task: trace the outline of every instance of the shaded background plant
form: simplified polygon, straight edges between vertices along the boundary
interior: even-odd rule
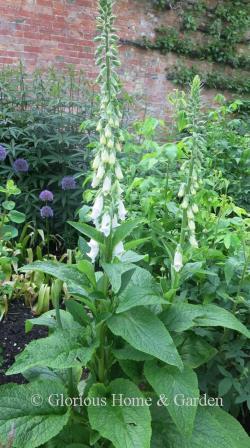
[[[25,211],[28,220],[39,227],[43,226],[39,211],[40,207],[39,195],[46,187],[54,192],[54,215],[59,218],[54,220],[50,230],[52,234],[61,233],[65,241],[65,246],[73,243],[71,230],[66,230],[65,221],[72,217],[81,199],[81,188],[82,176],[88,167],[90,150],[88,146],[92,138],[92,122],[95,105],[95,95],[81,72],[76,72],[71,66],[63,74],[51,69],[43,73],[37,71],[31,74],[26,73],[21,63],[19,68],[3,68],[0,73],[0,142],[9,155],[0,166],[1,175],[3,179],[14,177],[22,192],[19,199],[18,205],[20,209]],[[64,179],[74,178],[74,187],[68,195],[68,187],[64,188]],[[80,124],[83,131],[79,132]],[[89,130],[84,131],[84,127]]]

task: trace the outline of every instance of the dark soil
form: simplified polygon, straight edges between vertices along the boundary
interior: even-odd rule
[[[26,334],[25,331],[25,321],[30,318],[34,317],[29,307],[28,309],[21,300],[14,300],[16,301],[10,302],[8,314],[0,323],[0,345],[3,349],[3,363],[0,363],[0,385],[12,382],[19,383],[25,383],[25,379],[20,375],[14,375],[6,376],[5,372],[14,362],[15,356],[21,352],[30,341],[44,337],[47,335],[47,331],[45,327],[39,327],[35,326],[30,333]]]

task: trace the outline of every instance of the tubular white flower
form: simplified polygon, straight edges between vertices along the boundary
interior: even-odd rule
[[[102,190],[104,194],[105,195],[106,195],[110,192],[111,188],[111,179],[109,175],[107,175],[104,180]]]
[[[125,251],[124,247],[123,242],[119,242],[115,247],[113,251],[113,257],[115,257],[119,258],[123,255]]]
[[[93,162],[93,169],[96,169],[94,170],[98,169],[99,166],[101,161],[100,158],[99,154],[97,154]]]
[[[95,175],[94,175],[91,185],[94,189],[95,188],[100,184],[101,180],[100,178],[99,178]]]
[[[106,237],[110,235],[111,229],[111,218],[109,214],[109,213],[106,212],[103,216],[100,228],[100,230]]]
[[[109,162],[109,154],[107,150],[105,148],[101,153],[101,159],[103,163],[105,163]]]
[[[108,139],[112,137],[112,133],[110,127],[108,126],[106,126],[105,131],[105,137]]]
[[[105,145],[106,143],[106,139],[104,135],[102,134],[100,138],[100,141],[101,145]]]
[[[101,163],[98,168],[96,177],[101,180],[103,177],[105,173],[105,170],[103,165]]]
[[[91,216],[92,219],[95,220],[101,215],[103,208],[103,197],[102,195],[98,195],[96,199],[93,206]]]
[[[116,161],[115,153],[113,152],[111,152],[109,156],[109,157],[108,161],[110,165],[114,165]]]
[[[118,215],[120,220],[124,221],[126,217],[127,212],[125,208],[122,200],[120,200],[118,206]]]
[[[178,272],[182,269],[183,265],[183,259],[182,254],[179,247],[178,245],[174,256],[174,260],[173,267],[176,272]]]
[[[87,254],[87,256],[91,259],[92,263],[94,263],[99,252],[99,246],[97,242],[95,240],[91,239],[88,244],[89,248],[90,246],[90,250]]]
[[[112,220],[112,227],[113,229],[118,227],[119,225],[117,217],[117,215],[114,215],[113,219]]]
[[[198,243],[194,234],[191,234],[189,238],[190,245],[195,248],[198,248]]]

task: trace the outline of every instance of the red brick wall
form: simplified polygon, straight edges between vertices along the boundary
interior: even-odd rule
[[[96,68],[94,62],[94,47],[93,38],[95,34],[95,21],[97,0],[0,0],[0,64],[16,64],[21,58],[29,71],[37,67],[45,67],[49,64],[61,68],[68,62],[84,69],[87,78],[92,79],[96,78]],[[174,87],[166,78],[166,65],[173,64],[177,58],[173,55],[166,57],[156,52],[152,52],[123,44],[120,48],[121,59],[123,63],[120,72],[125,86],[132,95],[136,94],[139,109],[144,109],[142,105],[146,105],[148,113],[166,116],[166,95]],[[116,5],[117,23],[119,34],[122,39],[134,40],[145,35],[149,37],[154,37],[154,28],[159,25],[162,20],[173,25],[178,19],[173,11],[159,16],[150,8],[150,0],[118,0]]]

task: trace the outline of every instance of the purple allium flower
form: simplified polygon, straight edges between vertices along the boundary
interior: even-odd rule
[[[29,164],[28,163],[25,159],[20,158],[15,160],[13,165],[16,172],[28,172],[29,168]]]
[[[54,216],[53,209],[51,207],[46,205],[47,206],[43,206],[40,210],[40,214],[42,218],[52,218]]]
[[[5,149],[1,144],[0,147],[0,161],[4,161],[6,159],[7,153]]]
[[[39,197],[41,201],[46,202],[52,202],[54,198],[53,193],[51,191],[47,190],[43,190],[40,194]]]
[[[70,176],[66,176],[62,179],[61,184],[61,186],[63,190],[71,190],[76,188],[76,182],[74,178],[75,177]]]

